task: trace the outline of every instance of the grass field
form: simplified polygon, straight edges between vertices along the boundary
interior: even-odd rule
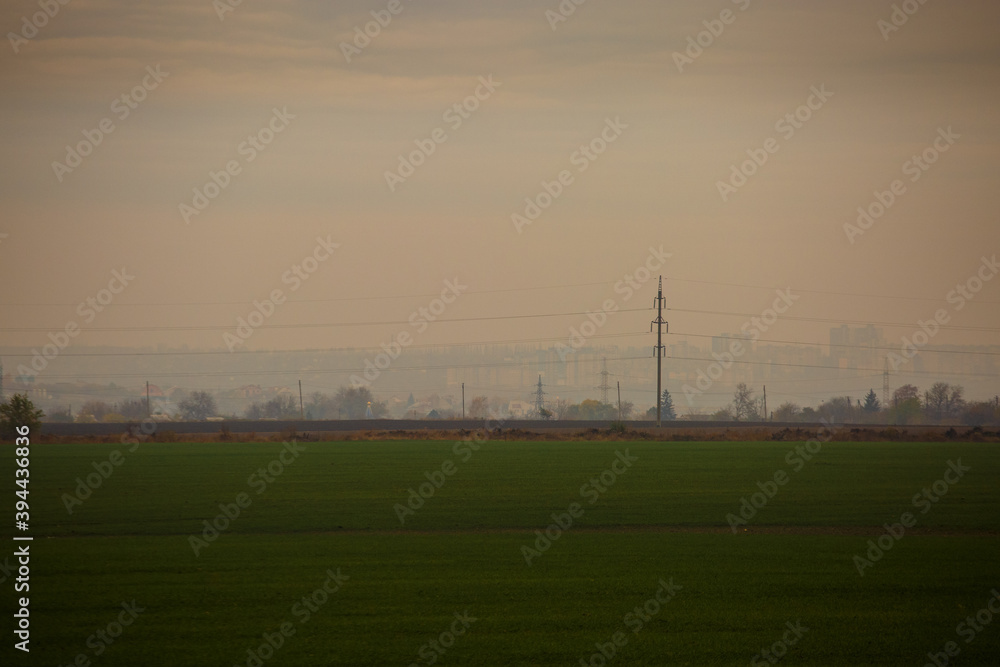
[[[974,443],[827,443],[807,461],[795,452],[796,443],[487,442],[478,450],[441,441],[302,443],[298,452],[279,443],[141,444],[133,453],[124,445],[33,445],[31,464],[31,657],[3,646],[4,665],[427,665],[636,665],[770,665],[762,649],[782,653],[781,665],[923,665],[953,641],[954,665],[996,665],[1000,660],[1000,616],[988,611],[993,588],[1000,590],[1000,447]],[[733,534],[726,517],[759,490],[758,481],[774,494]],[[401,523],[398,513],[429,475],[442,485]],[[859,575],[856,562],[880,536],[889,549]],[[88,474],[101,485],[67,511],[66,501]],[[881,527],[909,512],[917,523],[896,540]],[[4,575],[4,617],[13,614],[12,575]],[[913,497],[939,480],[937,502]],[[549,544],[536,534],[554,523],[554,512],[566,528],[550,528]],[[7,455],[2,474],[13,480],[13,463]],[[226,528],[205,535],[206,519]],[[113,449],[121,453],[121,465],[106,464]]]

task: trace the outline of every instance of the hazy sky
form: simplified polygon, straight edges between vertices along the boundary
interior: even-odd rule
[[[405,322],[452,278],[468,288],[441,317],[459,318],[583,312],[612,299],[619,310],[650,307],[655,288],[650,281],[631,299],[613,285],[647,261],[650,246],[672,255],[663,268],[671,332],[707,334],[738,330],[747,317],[685,312],[760,313],[775,300],[774,291],[733,285],[789,288],[801,298],[764,337],[825,343],[832,321],[914,324],[885,331],[895,342],[943,307],[957,329],[943,331],[933,343],[996,343],[1000,329],[1000,279],[989,282],[960,312],[945,297],[1000,249],[998,166],[1000,162],[1000,3],[968,0],[927,2],[891,33],[892,2],[588,0],[564,21],[554,22],[559,2],[246,0],[220,15],[223,0],[71,0],[43,22],[37,1],[6,0],[0,9],[3,33],[38,34],[0,47],[4,149],[0,177],[0,264],[5,290],[0,308],[3,345],[40,345],[71,321],[85,331],[72,344],[182,344],[221,348],[225,332],[275,289],[286,298],[266,324],[289,325],[379,321],[405,323],[343,328],[294,327],[259,330],[241,347],[253,349],[377,345],[406,330],[422,343],[565,337],[584,316],[437,323],[423,331]],[[851,240],[844,228],[899,178],[898,192],[884,216]],[[135,277],[101,314],[75,305],[96,297],[122,267]],[[300,286],[289,271],[317,248],[317,237],[341,245]],[[601,334],[648,332],[651,311],[615,314]],[[735,191],[719,192],[749,151],[768,160]],[[544,188],[563,191],[530,226],[512,222]],[[417,143],[435,148],[404,181],[386,178]],[[229,184],[196,216],[181,211],[211,179]],[[907,162],[935,143],[948,149],[925,171]],[[388,24],[366,43],[355,30],[375,32],[374,11]],[[68,171],[67,145],[90,154]],[[648,337],[606,339],[621,344],[652,344]],[[98,332],[106,327],[143,327],[151,330]],[[577,152],[592,141],[600,156]],[[162,327],[217,327],[209,330],[169,330]]]

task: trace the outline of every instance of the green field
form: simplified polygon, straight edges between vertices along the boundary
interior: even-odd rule
[[[476,665],[751,665],[772,663],[758,653],[788,638],[781,665],[923,665],[950,641],[959,650],[954,665],[996,665],[1000,659],[1000,615],[982,611],[1000,584],[1000,447],[974,443],[828,443],[798,470],[793,443],[487,442],[476,452],[442,441],[304,443],[294,455],[280,443],[143,444],[133,453],[124,445],[32,445],[31,469],[31,656],[13,650],[10,631],[2,664],[57,665],[115,665],[259,665],[247,652],[287,632],[266,665]],[[779,470],[788,478],[736,535],[725,519]],[[65,498],[116,449],[125,460],[69,514]],[[396,508],[446,461],[443,485],[401,524]],[[203,535],[204,525],[240,499],[246,505],[217,537]],[[547,547],[536,536],[574,504],[577,517]],[[891,547],[860,576],[855,561],[880,534]],[[898,522],[907,511],[917,520],[898,541],[886,537],[882,524]],[[275,462],[284,448],[286,465],[268,481],[254,472]],[[4,617],[13,614],[12,576],[4,574]],[[941,479],[935,503],[912,498]],[[308,606],[301,600],[332,580],[328,571],[341,577]],[[599,655],[597,643],[612,646],[616,632],[619,642],[610,661]],[[960,624],[980,611],[979,630]],[[3,463],[5,479],[14,480],[11,455]],[[134,602],[143,611],[125,614],[121,604]],[[969,469],[957,478],[948,461]],[[538,548],[527,565],[523,547]]]

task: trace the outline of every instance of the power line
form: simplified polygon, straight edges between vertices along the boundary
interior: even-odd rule
[[[282,303],[289,304],[294,304],[362,301],[386,300],[416,298],[432,298],[440,296],[440,292],[431,293],[402,295],[392,295],[357,297],[342,297],[307,299],[289,299]],[[154,302],[146,303],[124,302],[115,301],[102,307],[119,306],[138,306],[175,307],[228,305],[247,306],[248,300],[238,301],[167,302]],[[607,282],[590,282],[572,284],[488,290],[464,290],[462,295],[481,294],[489,294],[556,289],[596,286],[609,286]],[[40,307],[57,306],[61,307],[78,306],[80,302],[71,303],[61,302],[6,302],[0,303],[0,307],[9,306],[20,306]]]
[[[68,352],[59,354],[59,358],[88,357],[170,356],[227,355],[272,354],[276,355],[293,354],[332,354],[352,352],[381,351],[382,347],[366,347],[334,348],[313,348],[298,350],[241,350],[233,353],[228,350],[190,351],[102,352]],[[527,339],[515,339],[484,341],[461,343],[439,343],[415,344],[408,346],[406,350],[419,349],[461,347],[476,347],[492,345],[512,345],[530,343],[560,342],[565,340],[565,336]],[[643,331],[634,333],[598,334],[588,337],[592,339],[620,338],[646,335]],[[33,357],[35,353],[27,352],[25,353],[3,353],[7,357]]]
[[[899,347],[891,347],[826,343],[811,343],[807,342],[769,339],[758,339],[753,343],[774,343],[805,346],[840,348],[867,350],[892,351],[900,351]],[[946,354],[960,354],[994,356],[1000,356],[1000,352],[984,352],[960,350],[947,350],[928,347],[922,347],[920,353],[930,352]],[[685,337],[712,338],[720,338],[720,335],[679,333],[674,332],[670,335]],[[741,338],[730,338],[730,340],[743,342]]]
[[[879,326],[915,329],[919,326],[912,323],[893,323],[835,319],[826,318],[800,317],[781,315],[780,320],[805,321],[838,324],[846,324],[862,326]],[[672,311],[699,314],[734,316],[761,319],[761,313],[741,313],[725,311],[700,310],[692,309],[667,308]],[[1000,328],[996,327],[971,327],[940,325],[940,330],[962,330],[988,332],[999,332]]]
[[[155,326],[80,328],[80,333],[103,332],[175,331],[209,331],[234,329],[233,323],[224,325],[192,326]],[[413,324],[408,320],[399,320],[395,321],[380,321],[333,323],[295,324],[262,324],[253,330],[270,329],[329,328],[344,327],[393,325],[402,325]],[[576,312],[518,315],[494,316],[424,320],[429,323],[463,322],[546,318],[589,315],[587,311]],[[53,327],[0,327],[1,332],[42,332],[51,331]],[[637,312],[644,309],[623,309],[615,312]]]

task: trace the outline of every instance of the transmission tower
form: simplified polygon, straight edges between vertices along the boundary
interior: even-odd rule
[[[657,414],[657,427],[662,426],[661,415],[662,387],[661,388],[662,380],[661,365],[665,349],[662,343],[662,335],[664,331],[665,324],[669,330],[668,323],[663,320],[662,316],[662,312],[664,304],[664,299],[662,295],[662,275],[659,280],[658,296],[654,298],[654,307],[657,311],[658,315],[656,319],[652,322],[651,329],[655,325],[657,333],[657,344],[654,348],[654,354],[657,359],[657,394],[656,398]]]
[[[882,400],[882,405],[884,409],[889,409],[889,360],[887,355],[885,361],[883,377]]]
[[[543,389],[542,378],[540,374],[539,376],[537,386],[535,393],[535,409],[540,418],[544,407],[544,397],[545,393]]]
[[[603,369],[600,374],[602,377],[601,383],[598,388],[601,392],[601,404],[608,404],[609,381],[608,379],[611,374],[608,372],[607,367],[606,358],[603,358]]]

